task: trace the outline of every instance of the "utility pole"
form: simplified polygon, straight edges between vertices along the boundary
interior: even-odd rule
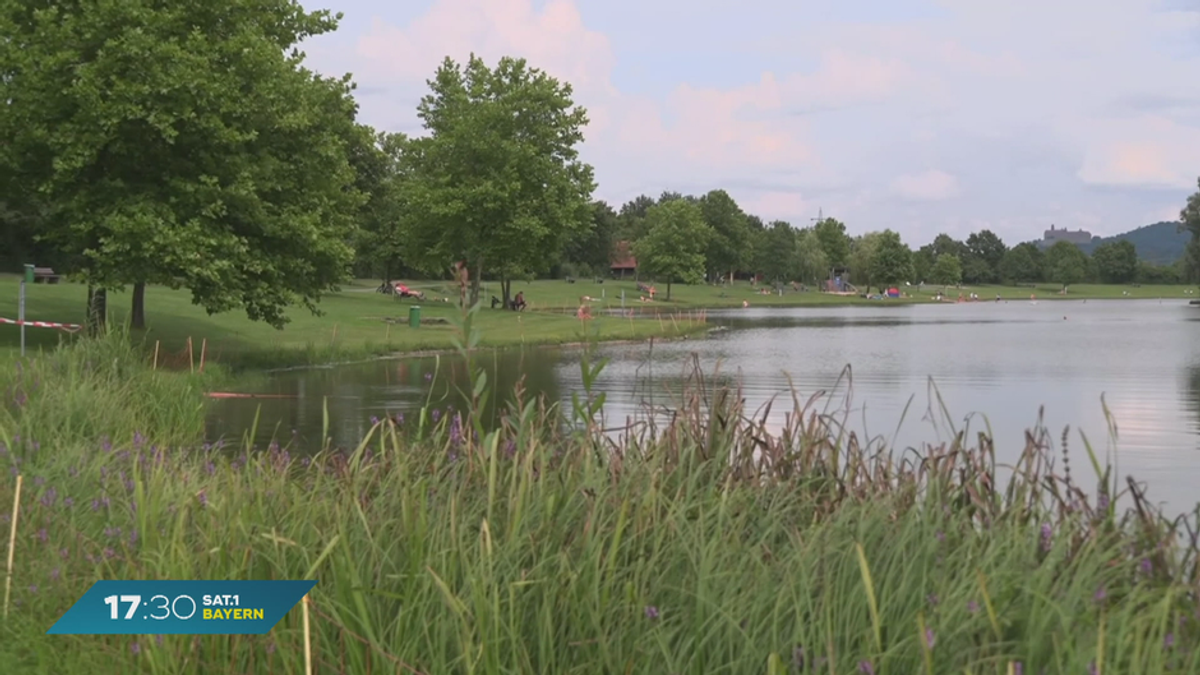
[[[809,219],[812,221],[818,223],[818,224],[824,220],[823,213],[823,208],[819,208],[818,218]]]

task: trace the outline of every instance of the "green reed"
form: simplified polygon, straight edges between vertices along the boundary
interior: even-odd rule
[[[57,426],[41,438],[55,453],[9,445],[3,462],[20,455],[26,489],[15,553],[14,604],[0,640],[0,658],[17,673],[303,673],[301,614],[297,607],[267,636],[47,636],[43,633],[97,578],[314,578],[311,638],[318,673],[1089,673],[1188,673],[1200,671],[1200,605],[1194,520],[1163,518],[1132,481],[1121,487],[1110,473],[1098,503],[1052,464],[1058,457],[1044,428],[1031,431],[1017,467],[1002,474],[987,436],[954,429],[950,439],[917,452],[895,453],[848,432],[845,419],[795,397],[783,430],[768,430],[767,411],[746,411],[737,392],[714,384],[698,369],[687,391],[668,411],[607,430],[595,395],[578,396],[568,411],[518,393],[494,432],[477,425],[472,409],[381,419],[355,449],[295,459],[286,448],[184,449],[147,428],[119,443],[83,442],[73,426]],[[0,528],[6,532],[14,481],[0,479]],[[491,392],[481,370],[472,370],[472,405]],[[184,410],[201,400],[198,392],[180,386],[175,405]],[[461,322],[463,352],[472,348],[469,311]],[[594,382],[603,366],[584,359],[585,382]],[[143,360],[123,364],[130,377],[145,377]],[[49,381],[37,396],[66,397]],[[71,378],[60,386],[93,386]]]

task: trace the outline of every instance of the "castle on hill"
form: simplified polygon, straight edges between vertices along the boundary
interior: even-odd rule
[[[1051,225],[1050,229],[1044,231],[1043,245],[1050,246],[1059,241],[1067,241],[1078,245],[1091,243],[1093,237],[1092,233],[1082,229],[1073,231],[1062,229],[1056,229],[1054,225]]]

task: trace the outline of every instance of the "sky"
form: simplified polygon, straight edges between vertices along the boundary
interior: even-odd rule
[[[648,0],[303,0],[306,7],[344,13],[338,32],[305,43],[309,66],[327,75],[354,74],[361,121],[382,130],[421,134],[415,107],[444,56],[463,63],[473,51],[493,65],[501,56],[525,57],[530,64],[570,83],[591,118],[581,156],[596,168],[597,196],[616,206],[638,195],[726,189],[747,212],[804,227],[820,214],[842,220],[852,234],[891,228],[916,247],[943,232],[959,238],[987,227],[1011,244],[1037,238],[1051,225],[1109,236],[1162,220],[1176,220],[1200,173],[1200,0]]]

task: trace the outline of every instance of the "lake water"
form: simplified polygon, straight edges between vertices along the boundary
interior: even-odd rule
[[[1071,425],[1072,466],[1081,484],[1092,478],[1077,430],[1082,430],[1100,453],[1112,447],[1100,396],[1116,420],[1119,472],[1150,484],[1150,497],[1172,508],[1188,509],[1200,499],[1200,310],[1177,300],[1123,301],[1027,301],[829,308],[749,309],[709,314],[710,323],[728,328],[700,338],[667,343],[600,345],[597,354],[610,359],[595,388],[607,394],[606,415],[612,423],[645,409],[646,404],[669,405],[692,361],[729,383],[739,382],[751,410],[778,396],[771,419],[779,424],[791,409],[789,385],[804,399],[825,390],[822,408],[843,409],[850,394],[850,426],[861,435],[883,435],[903,447],[938,441],[939,431],[926,413],[937,404],[931,378],[959,428],[972,412],[988,416],[1000,461],[1012,461],[1024,445],[1024,430],[1035,426],[1040,405],[1057,448],[1064,425]],[[302,448],[319,446],[326,399],[334,444],[353,448],[371,426],[371,417],[413,411],[429,400],[450,402],[453,387],[465,387],[466,368],[454,357],[422,357],[272,374],[260,392],[293,396],[287,399],[227,400],[213,405],[209,435],[241,438],[262,406],[257,442],[264,446],[273,436]],[[581,388],[580,351],[564,347],[484,352],[480,357],[498,391],[510,397],[520,381],[528,393],[566,401]],[[974,416],[971,429],[984,429],[982,417]],[[849,363],[853,383],[839,378]]]

